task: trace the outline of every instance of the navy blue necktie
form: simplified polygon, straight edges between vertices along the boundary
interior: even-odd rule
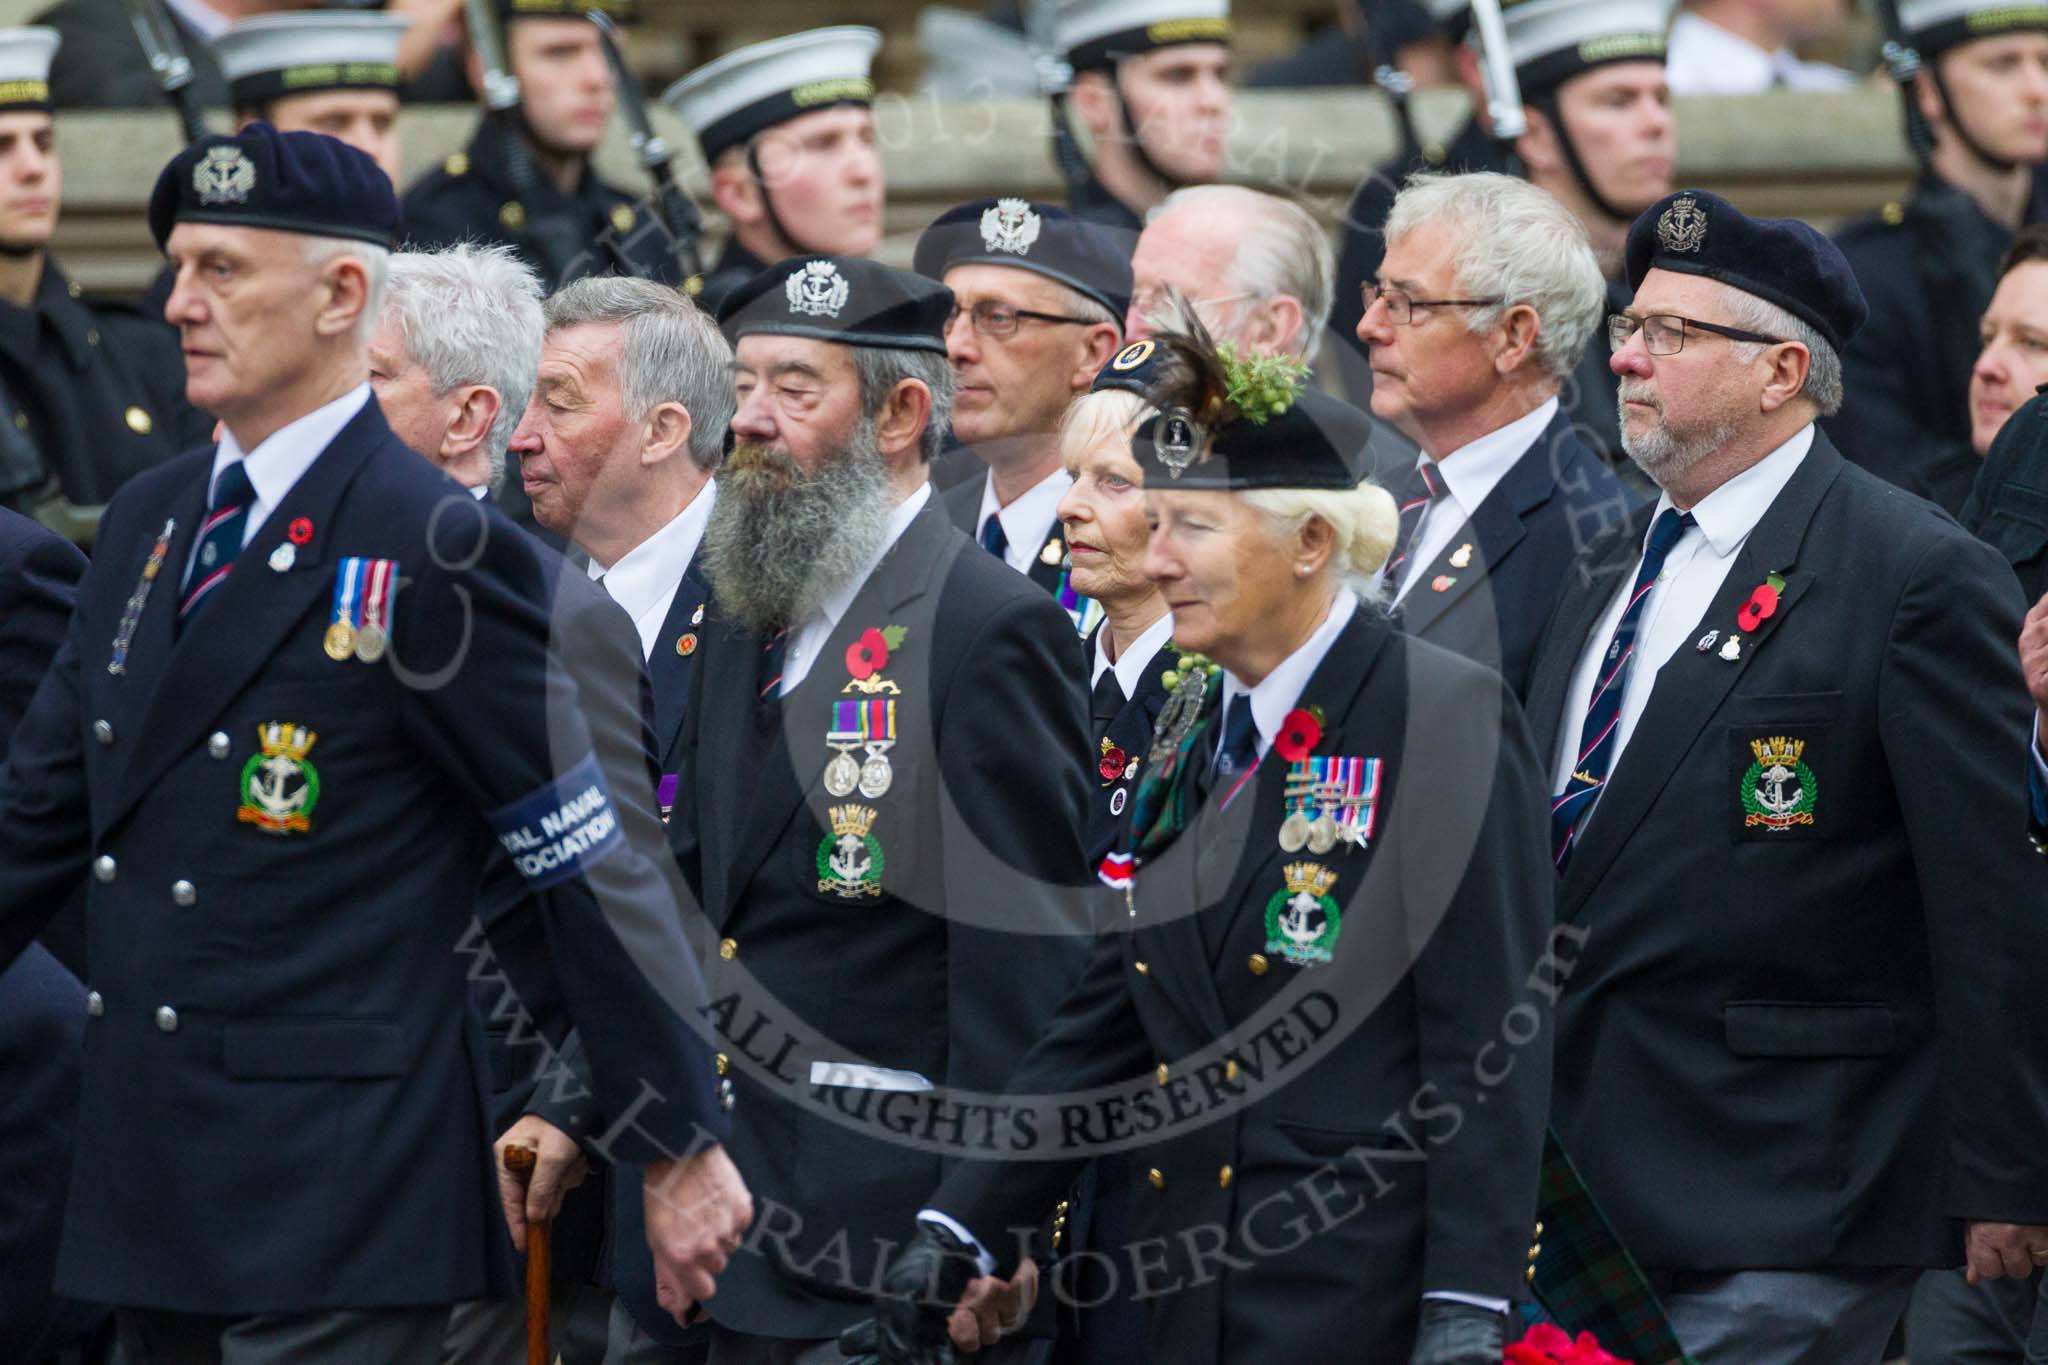
[[[1397,500],[1399,527],[1395,547],[1388,564],[1386,574],[1390,586],[1398,587],[1401,572],[1412,551],[1421,525],[1430,507],[1444,495],[1445,486],[1433,462],[1425,459],[1418,462],[1400,488],[1392,490]]]
[[[1005,558],[1009,543],[1000,521],[998,514],[991,513],[981,527],[979,541],[983,548],[999,559]]]
[[[1218,808],[1227,806],[1240,788],[1243,779],[1256,767],[1258,736],[1248,693],[1238,693],[1227,707],[1221,745],[1214,764],[1214,782],[1224,793]]]
[[[1628,602],[1618,622],[1603,661],[1601,677],[1593,693],[1580,730],[1578,756],[1563,791],[1554,800],[1552,812],[1554,860],[1560,874],[1565,870],[1579,830],[1609,775],[1617,745],[1620,712],[1635,653],[1636,637],[1647,599],[1670,553],[1694,519],[1669,507],[1660,513],[1652,528]]]
[[[187,576],[178,615],[178,625],[181,630],[225,580],[243,546],[244,530],[255,493],[242,461],[238,460],[224,468],[214,483],[207,516],[198,533],[194,558]]]

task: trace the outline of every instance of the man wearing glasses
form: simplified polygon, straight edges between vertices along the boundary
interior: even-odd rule
[[[988,551],[1058,596],[1084,634],[1096,615],[1066,587],[1067,547],[1056,507],[1072,481],[1060,464],[1056,433],[1066,409],[1117,352],[1131,289],[1131,267],[1112,234],[1057,207],[1007,197],[948,209],[921,235],[913,258],[916,271],[949,287],[957,299],[943,333],[956,386],[952,434],[986,466],[987,474],[948,488],[942,498],[955,523]]]
[[[1522,695],[1543,625],[1568,584],[1567,567],[1592,537],[1633,510],[1632,495],[1577,434],[1558,394],[1599,325],[1606,288],[1583,226],[1555,198],[1524,181],[1496,173],[1414,176],[1393,202],[1381,279],[1362,284],[1363,315],[1356,331],[1373,367],[1372,411],[1421,447],[1378,462],[1374,477],[1396,495],[1400,530],[1386,573],[1386,590],[1408,632],[1494,667]]]
[[[2014,649],[2024,606],[2009,566],[1939,511],[1846,461],[1815,423],[1841,405],[1841,351],[1868,311],[1842,251],[1802,222],[1751,220],[1714,194],[1684,190],[1653,205],[1630,229],[1625,257],[1634,303],[1610,323],[1626,452],[1663,490],[1658,501],[1591,545],[1539,648],[1526,712],[1552,767],[1559,927],[1586,935],[1557,1012],[1553,1127],[1594,1197],[1661,1297],[1682,1348],[1703,1365],[1877,1365],[1921,1268],[1967,1263],[1975,1280],[2023,1274],[2048,1260],[2048,1195],[2036,1173],[2048,1120],[2048,1086],[2035,1040],[2048,1028],[2048,940],[2018,763],[2033,713]]]

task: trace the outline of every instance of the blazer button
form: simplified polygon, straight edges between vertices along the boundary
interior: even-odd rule
[[[1533,1236],[1540,1239],[1544,1231],[1544,1223],[1540,1220],[1534,1223],[1533,1232]]]
[[[102,718],[94,721],[92,725],[92,732],[96,741],[103,746],[109,746],[114,742],[115,736],[114,728],[108,720]]]
[[[1165,1178],[1161,1170],[1157,1168],[1151,1168],[1148,1172],[1147,1178],[1152,1187],[1156,1190],[1164,1190]]]
[[[196,903],[196,888],[190,880],[179,879],[172,884],[171,893],[174,903],[182,907],[189,907]]]
[[[719,956],[726,961],[731,961],[736,958],[738,950],[737,941],[731,938],[724,938],[719,945]]]
[[[1139,974],[1144,975],[1149,974],[1150,969],[1148,964],[1141,960],[1135,960],[1133,964],[1134,968]]]
[[[1541,1250],[1541,1242],[1533,1244],[1529,1250],[1528,1258],[1531,1262],[1535,1262],[1540,1258]]]
[[[117,861],[110,855],[102,854],[94,860],[92,867],[94,879],[103,884],[113,883],[117,874]]]
[[[96,989],[88,992],[86,999],[86,1010],[89,1017],[98,1018],[104,1015],[105,1009],[103,997]]]
[[[1263,954],[1254,953],[1249,956],[1247,963],[1249,970],[1256,976],[1262,976],[1267,973],[1269,965],[1268,960]]]
[[[1537,1268],[1533,1263],[1528,1266],[1525,1275],[1525,1279],[1532,1284],[1536,1278]]]
[[[207,751],[210,757],[216,760],[222,760],[229,756],[232,746],[229,736],[224,732],[216,731],[209,738],[207,744]]]
[[[158,1007],[154,1017],[156,1026],[160,1032],[168,1034],[177,1032],[179,1025],[179,1019],[175,1009],[167,1005]]]
[[[1167,1084],[1169,1079],[1170,1074],[1169,1067],[1162,1063],[1156,1069],[1156,1077],[1158,1084],[1163,1086]]]
[[[1238,1078],[1240,1069],[1238,1063],[1233,1059],[1227,1059],[1225,1069],[1225,1079],[1233,1082]]]
[[[720,1053],[715,1056],[716,1075],[723,1077],[728,1074],[730,1064],[728,1054]]]

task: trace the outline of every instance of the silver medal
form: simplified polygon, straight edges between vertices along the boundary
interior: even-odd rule
[[[1327,853],[1334,848],[1338,838],[1338,824],[1332,816],[1325,814],[1314,822],[1308,832],[1307,844],[1310,851],[1315,854],[1320,855]]]
[[[1307,844],[1311,830],[1311,822],[1303,812],[1295,811],[1286,816],[1278,832],[1278,842],[1282,851],[1290,854],[1298,852]]]
[[[862,776],[860,764],[844,751],[840,751],[828,764],[823,777],[823,783],[828,793],[835,798],[843,798],[853,793]]]
[[[859,790],[862,796],[871,800],[881,798],[889,789],[893,780],[893,772],[887,758],[879,753],[871,753],[860,769],[859,780]]]

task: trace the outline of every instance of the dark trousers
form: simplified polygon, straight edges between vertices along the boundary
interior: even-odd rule
[[[1971,1287],[1960,1268],[1926,1272],[1916,1286],[1906,1324],[1907,1352],[1911,1365],[2023,1365],[2048,1364],[2048,1315],[2037,1311],[2037,1298],[2048,1283],[2039,1271],[2027,1279],[2002,1278]]]
[[[437,1365],[450,1309],[442,1305],[395,1309],[230,1316],[199,1315],[148,1309],[117,1309],[115,1314],[123,1365]]]

